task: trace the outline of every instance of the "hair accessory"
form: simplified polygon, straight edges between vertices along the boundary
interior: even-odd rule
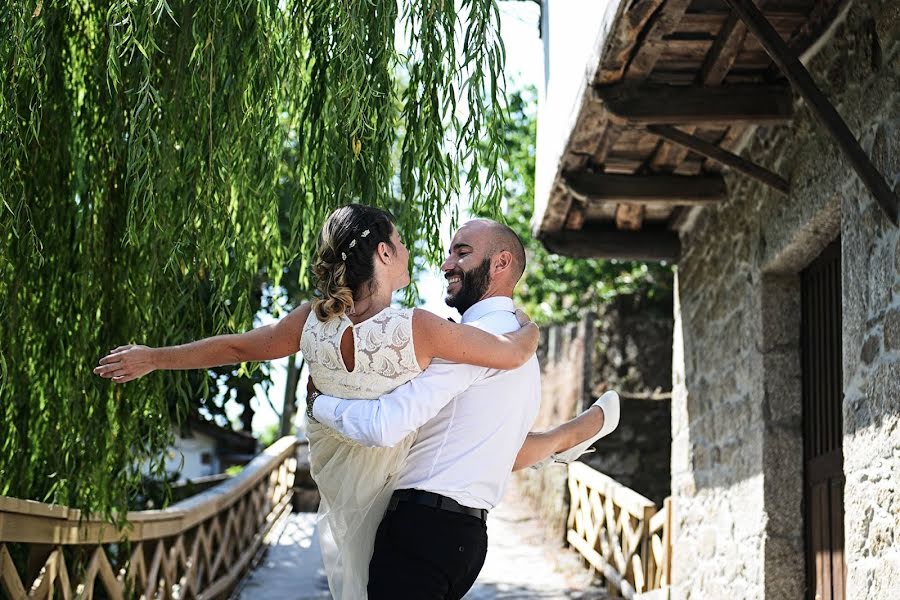
[[[348,250],[354,248],[357,244],[357,239],[352,239],[348,246]],[[361,238],[366,238],[370,234],[370,230],[366,228],[360,235]],[[341,253],[342,260],[347,261],[347,254],[344,252]]]

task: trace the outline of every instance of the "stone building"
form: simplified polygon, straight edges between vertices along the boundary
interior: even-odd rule
[[[900,575],[900,230],[897,225],[897,186],[900,181],[900,4],[896,0],[756,2],[741,0],[657,0],[597,3],[543,0],[542,27],[548,73],[539,118],[535,233],[549,249],[567,255],[674,261],[677,265],[672,373],[673,598],[821,598],[869,600],[898,598]],[[799,57],[816,83],[811,84],[792,57]],[[583,38],[567,49],[571,30]]]

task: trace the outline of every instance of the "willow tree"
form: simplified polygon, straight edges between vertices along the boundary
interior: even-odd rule
[[[307,261],[319,226],[332,207],[354,200],[392,209],[407,237],[424,239],[423,251],[436,250],[439,220],[463,187],[491,211],[498,203],[496,144],[478,145],[478,139],[500,140],[485,114],[502,100],[503,49],[499,37],[499,13],[493,0],[344,1],[332,0],[107,0],[9,0],[0,11],[0,494],[58,502],[108,514],[125,506],[138,480],[138,464],[159,470],[173,415],[195,391],[186,373],[156,374],[120,387],[91,375],[98,358],[116,345],[129,342],[169,344],[253,326],[248,299],[263,276],[277,282],[289,260]],[[286,244],[280,235],[278,193],[287,179],[291,182],[290,235]],[[292,165],[283,161],[286,146],[297,155]]]

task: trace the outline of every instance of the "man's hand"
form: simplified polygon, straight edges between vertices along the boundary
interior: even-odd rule
[[[314,392],[319,392],[311,376],[308,379],[306,388],[307,390],[307,401],[310,397]]]

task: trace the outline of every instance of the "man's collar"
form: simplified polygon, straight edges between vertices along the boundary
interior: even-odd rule
[[[480,301],[470,307],[462,316],[461,322],[465,323],[477,320],[489,313],[499,311],[515,312],[515,306],[511,298],[504,296],[495,296]]]

